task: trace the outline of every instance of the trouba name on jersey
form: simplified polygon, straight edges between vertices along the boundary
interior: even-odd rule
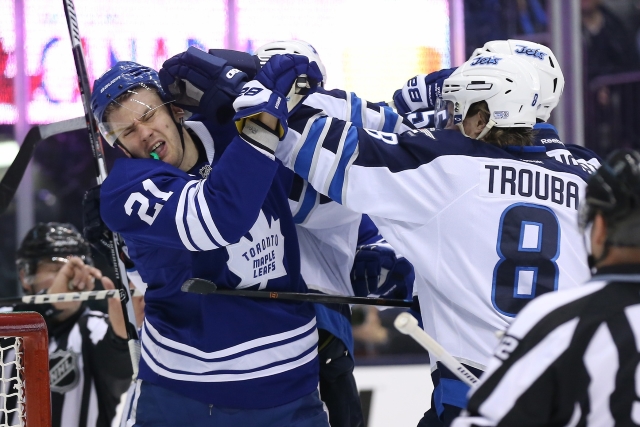
[[[481,195],[488,197],[520,197],[533,198],[544,201],[549,201],[556,204],[577,210],[579,205],[579,186],[576,182],[557,176],[552,175],[543,170],[533,170],[526,168],[517,168],[511,166],[484,164],[484,179],[486,179],[486,186],[480,186]]]

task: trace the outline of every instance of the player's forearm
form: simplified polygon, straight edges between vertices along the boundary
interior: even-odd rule
[[[276,163],[250,146],[237,136],[226,150],[219,161],[204,180],[187,179],[184,173],[175,172],[172,168],[156,167],[152,170],[133,168],[137,163],[131,165],[131,177],[125,167],[121,178],[113,178],[116,185],[109,181],[115,173],[106,180],[102,190],[101,214],[109,229],[125,234],[130,238],[150,244],[194,251],[213,250],[236,242],[249,231],[257,218],[278,168]],[[162,197],[156,197],[149,189]],[[132,163],[140,161],[125,159]]]
[[[324,91],[321,90],[308,96],[304,102],[304,106],[316,109],[321,110],[328,116],[342,120],[352,122],[354,126],[392,133],[401,133],[414,128],[410,122],[406,121],[390,107],[368,102],[352,92],[345,92],[340,90]]]

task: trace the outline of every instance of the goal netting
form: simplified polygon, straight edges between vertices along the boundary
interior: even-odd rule
[[[48,355],[48,337],[46,324],[40,313],[20,312],[18,313],[0,313],[0,427],[49,427],[51,422]]]

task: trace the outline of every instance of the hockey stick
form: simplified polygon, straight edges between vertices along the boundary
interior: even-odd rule
[[[15,158],[9,167],[0,183],[0,214],[6,210],[14,196],[37,146],[40,141],[59,134],[85,128],[86,124],[83,117],[76,118],[62,121],[49,124],[45,124],[32,127],[25,137]]]
[[[393,325],[401,332],[410,336],[429,352],[430,355],[436,358],[463,382],[471,387],[478,382],[478,378],[474,375],[449,353],[436,341],[429,335],[419,327],[417,319],[408,313],[401,313],[396,318]]]
[[[352,304],[382,306],[399,307],[410,307],[413,301],[391,299],[342,296],[308,293],[281,292],[235,289],[220,289],[212,282],[205,279],[193,278],[184,282],[181,288],[183,292],[193,293],[205,295],[212,294],[247,297],[283,300],[304,301],[316,303],[343,304]]]
[[[91,291],[79,292],[60,293],[36,295],[29,295],[18,297],[0,298],[0,306],[9,306],[19,304],[41,304],[78,301],[101,300],[111,298],[121,298],[120,291],[116,289],[110,290]],[[132,296],[141,296],[143,295],[140,291],[136,290],[132,292]]]
[[[72,0],[62,0],[71,40],[72,48],[80,93],[85,114],[85,123],[88,133],[94,157],[98,184],[102,184],[107,176],[106,164],[101,143],[96,133],[97,124],[90,107],[90,86],[79,31],[75,8]],[[141,352],[138,333],[135,322],[135,312],[132,304],[128,281],[124,264],[118,254],[118,250],[124,245],[118,234],[110,232],[110,254],[116,277],[115,286],[120,292],[124,320],[126,327],[128,343],[133,367],[134,377],[136,379]]]

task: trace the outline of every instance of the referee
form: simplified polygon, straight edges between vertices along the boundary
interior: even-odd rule
[[[452,427],[477,426],[602,426],[640,425],[640,153],[630,150],[621,150],[612,154],[602,167],[589,180],[580,216],[580,226],[589,233],[591,245],[590,265],[598,270],[585,286],[561,292],[545,294],[527,305],[509,328],[498,347],[479,385],[471,390],[467,411],[453,422]]]

